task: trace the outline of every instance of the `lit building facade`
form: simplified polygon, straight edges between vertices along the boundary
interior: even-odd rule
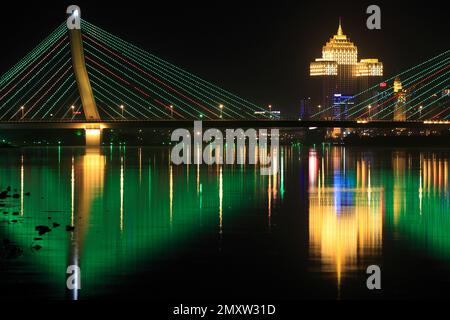
[[[383,64],[377,59],[363,59],[358,62],[358,49],[344,33],[340,22],[337,34],[332,37],[323,48],[322,53],[322,57],[315,60],[310,66],[310,76],[319,80],[317,83],[321,85],[321,90],[317,90],[321,96],[318,101],[325,109],[321,118],[341,120],[346,117],[345,109],[349,106],[341,102],[335,106],[336,97],[352,97],[358,93],[366,90],[371,86],[378,83],[383,75]],[[365,95],[360,95],[359,100],[370,98]]]
[[[406,106],[405,106],[407,99],[407,91],[403,89],[402,81],[398,78],[396,78],[394,82],[393,90],[395,95],[396,101],[394,109],[394,121],[406,121],[407,117],[406,112]]]

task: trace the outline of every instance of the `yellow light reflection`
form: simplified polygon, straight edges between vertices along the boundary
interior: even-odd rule
[[[72,157],[71,176],[71,220],[72,224],[75,228],[72,234],[70,252],[70,265],[79,266],[82,253],[83,246],[88,228],[90,215],[94,211],[93,207],[96,199],[103,193],[104,181],[105,159],[100,153],[100,150],[96,148],[86,148],[86,154],[78,158]],[[73,298],[76,299],[78,294],[75,289]]]
[[[310,186],[310,208],[309,215],[310,249],[312,255],[320,259],[323,268],[325,272],[335,273],[339,289],[344,273],[356,269],[358,260],[368,254],[373,254],[379,251],[382,245],[383,212],[384,204],[383,189],[374,187],[369,184],[370,170],[368,164],[361,161],[360,172],[365,172],[358,177],[358,188],[347,188],[339,186],[333,186],[326,188],[319,182],[319,187]],[[314,159],[310,153],[310,163],[314,164]],[[362,185],[365,180],[366,186]]]
[[[90,147],[91,146],[100,146],[101,140],[101,129],[87,129],[85,130],[86,134],[86,146]]]
[[[421,155],[421,175],[420,177],[422,193],[425,190],[428,195],[432,190],[435,192],[443,192],[447,193],[448,189],[448,168],[449,164],[447,159],[437,159],[437,155],[433,154],[434,155]]]

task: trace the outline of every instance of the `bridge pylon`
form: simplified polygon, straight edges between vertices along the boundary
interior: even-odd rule
[[[83,110],[87,121],[97,121],[101,120],[96,104],[92,88],[86,67],[85,61],[84,52],[81,29],[74,29],[70,31],[71,46],[72,60],[73,68],[77,83],[79,92],[83,107]]]
[[[82,34],[81,29],[70,29],[70,35],[72,62],[73,68],[83,109],[87,122],[97,122],[101,120],[99,112],[96,104],[85,61]],[[86,145],[91,146],[100,145],[101,141],[101,129],[100,125],[96,126],[91,124],[87,124],[85,129],[86,137]]]

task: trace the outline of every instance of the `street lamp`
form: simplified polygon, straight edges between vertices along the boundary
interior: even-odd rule
[[[420,113],[420,117],[419,120],[422,116],[422,114],[423,106],[421,106],[423,105],[419,106],[419,113],[420,111],[419,115]]]
[[[121,109],[121,113],[123,119],[124,116],[124,107],[125,109],[124,105],[121,105],[120,107]]]
[[[173,112],[174,106],[172,105],[170,105],[171,113],[171,118],[173,118]]]
[[[372,106],[370,105],[368,106],[369,114],[369,120],[371,117],[371,112]]]
[[[21,112],[22,116],[21,117],[21,121],[24,117],[24,111],[25,107],[23,106],[19,109],[21,109]]]
[[[220,104],[219,107],[221,111],[220,116],[221,120],[223,117],[223,113],[224,105],[222,104]]]
[[[269,105],[269,113],[271,119],[272,117],[272,105]]]

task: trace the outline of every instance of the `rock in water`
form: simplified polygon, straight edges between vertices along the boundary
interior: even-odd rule
[[[34,229],[39,232],[39,236],[45,235],[47,233],[51,232],[51,229],[49,227],[45,226],[38,226]]]

